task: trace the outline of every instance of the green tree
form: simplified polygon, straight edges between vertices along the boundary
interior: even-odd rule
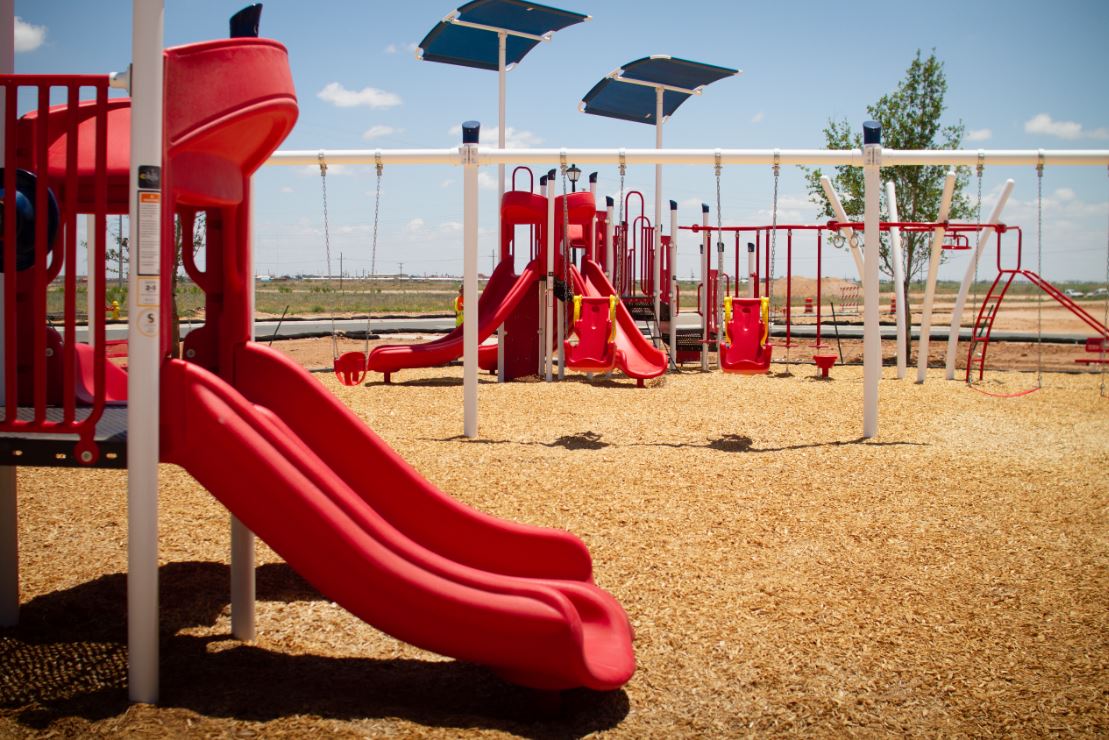
[[[959,148],[965,128],[961,121],[951,124],[942,123],[947,83],[942,64],[933,51],[924,59],[919,48],[897,89],[867,107],[868,115],[882,125],[882,147],[900,150]],[[884,167],[881,171],[883,181],[894,181],[900,221],[934,222],[938,216],[946,165]],[[903,251],[906,301],[901,307],[908,325],[909,309],[909,283],[925,276],[930,256],[931,233],[903,233],[901,237]],[[838,165],[831,180],[849,218],[861,220],[864,209],[863,169]],[[830,119],[824,132],[828,149],[862,148],[861,126]],[[968,168],[959,168],[949,219],[956,220],[975,216],[975,211],[964,192],[969,176]],[[821,208],[821,217],[834,218],[834,214],[820,184],[821,170],[805,168],[810,200]],[[893,276],[892,254],[884,234],[881,243],[881,271]],[[883,186],[883,220],[887,217]]]

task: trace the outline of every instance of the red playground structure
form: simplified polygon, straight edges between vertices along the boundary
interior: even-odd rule
[[[527,190],[516,188],[516,175],[530,170],[519,166],[513,174],[513,188],[502,197],[500,260],[481,295],[478,312],[478,341],[486,341],[503,325],[503,379],[510,380],[529,375],[543,375],[552,350],[561,349],[561,368],[591,373],[618,370],[642,386],[647,379],[658,377],[666,371],[667,357],[643,335],[631,313],[601,267],[598,256],[604,253],[604,211],[597,212],[594,193],[585,191],[554,196],[555,170],[540,178],[539,192],[533,192],[533,177]],[[368,356],[368,369],[385,374],[386,383],[400,369],[439,366],[462,356],[463,325],[443,337],[422,344],[377,346]],[[479,347],[479,367],[494,373],[498,367],[498,346],[488,342]],[[527,266],[517,275],[514,267],[518,255],[527,256]],[[544,309],[547,293],[560,293],[558,301],[552,299],[549,310]],[[567,329],[560,346],[555,326]],[[580,270],[572,256],[580,253]]]
[[[635,668],[629,619],[614,598],[593,583],[590,552],[570,533],[499,520],[462,505],[427,481],[313,377],[285,356],[252,340],[250,225],[251,177],[291,131],[299,113],[285,47],[271,39],[241,38],[178,46],[165,52],[162,178],[139,183],[164,208],[131,216],[160,219],[160,251],[135,257],[147,275],[168,276],[173,273],[175,216],[189,235],[200,212],[207,215],[205,269],[184,249],[184,269],[206,295],[204,325],[188,334],[179,359],[169,320],[153,321],[160,348],[154,383],[160,383],[160,461],[180,465],[322,593],[379,629],[422,648],[487,666],[510,681],[541,689],[615,689],[627,683]],[[104,416],[109,402],[118,399],[118,370],[105,359],[104,315],[88,317],[95,349],[76,343],[76,213],[94,213],[99,234],[104,234],[106,213],[128,212],[130,100],[107,100],[107,77],[4,77],[9,102],[20,92],[37,96],[38,108],[6,131],[5,152],[4,190],[21,196],[4,198],[4,244],[20,246],[4,250],[6,357],[3,464],[125,465],[119,416]],[[508,264],[493,280],[474,316],[487,334],[521,305],[537,311],[537,301],[524,299],[540,275],[535,265],[516,277]],[[454,350],[450,336],[430,347],[378,352],[373,368],[392,369],[445,360]],[[66,313],[59,334],[46,329],[45,298],[48,285],[61,273]],[[170,318],[174,309],[169,283],[152,276],[149,294],[138,298]],[[104,305],[104,240],[95,247],[97,302]],[[50,108],[50,90],[67,88],[69,102]],[[78,102],[81,87],[94,87],[96,100]],[[46,204],[54,193],[58,213]]]

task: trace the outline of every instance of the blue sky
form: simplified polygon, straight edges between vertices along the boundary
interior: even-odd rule
[[[963,121],[969,134],[965,148],[1109,148],[1109,101],[1104,94],[1109,64],[1109,3],[1099,0],[983,2],[939,0],[930,4],[888,2],[792,2],[774,3],[575,0],[554,5],[592,15],[592,20],[557,33],[551,43],[538,45],[508,77],[507,110],[509,145],[555,147],[653,147],[653,127],[578,113],[577,103],[596,81],[621,64],[647,55],[666,54],[744,70],[741,76],[718,82],[684,104],[664,128],[666,147],[814,148],[823,146],[822,130],[830,116],[861,124],[867,104],[895,88],[917,49],[936,50],[948,77],[946,122]],[[282,148],[307,149],[448,147],[458,145],[457,123],[478,118],[495,138],[498,81],[495,73],[415,60],[414,48],[436,21],[456,7],[451,0],[308,2],[270,0],[264,8],[261,33],[287,45],[301,109],[299,123]],[[377,272],[460,274],[462,260],[460,171],[455,167],[387,167],[377,254]],[[130,0],[17,0],[17,73],[107,72],[124,68],[130,59]],[[1103,167],[1059,167],[1045,172],[1043,271],[1048,279],[1104,279],[1109,238],[1109,175]],[[317,168],[265,167],[256,177],[256,265],[258,273],[325,273],[320,180]],[[328,185],[333,271],[340,251],[350,272],[369,270],[374,188],[373,167],[331,168]],[[246,2],[221,0],[166,0],[166,45],[225,37],[228,17]],[[769,223],[772,181],[769,167],[727,167],[722,178],[725,223]],[[984,210],[987,214],[1006,177],[1017,181],[1003,220],[1026,228],[1026,266],[1034,262],[1036,197],[1034,168],[986,168]],[[716,199],[711,167],[674,166],[665,170],[664,196],[679,202],[682,225],[700,221],[700,202]],[[812,222],[816,216],[796,168],[783,168],[779,221]],[[486,270],[495,244],[496,168],[483,168],[481,266]],[[654,167],[629,168],[627,184],[653,200]],[[679,237],[679,275],[698,269],[697,244],[685,234]],[[825,275],[850,276],[854,269],[848,256],[834,252],[825,256]],[[815,273],[812,245],[798,241],[794,268],[799,275]],[[601,167],[600,193],[617,191],[616,167]],[[942,271],[945,277],[961,276],[965,257],[958,257]]]

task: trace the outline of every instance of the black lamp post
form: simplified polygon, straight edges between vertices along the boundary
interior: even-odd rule
[[[572,192],[576,192],[576,184],[580,177],[582,171],[575,164],[571,164],[566,173],[569,180],[572,186]]]

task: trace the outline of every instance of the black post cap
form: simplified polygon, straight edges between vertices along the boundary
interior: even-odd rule
[[[864,145],[873,144],[881,144],[881,124],[872,120],[863,122],[863,141]]]
[[[546,175],[542,175],[539,180],[539,184],[541,188],[545,187],[547,183],[547,177]]]
[[[589,176],[589,181],[591,184],[597,182],[598,174],[597,172],[592,172]]]
[[[552,181],[556,180],[556,169],[553,168],[548,171],[547,176],[548,180]]]
[[[261,3],[255,3],[244,8],[230,17],[230,38],[257,38],[259,34],[260,17],[263,7]]]
[[[478,144],[480,133],[480,121],[472,120],[462,122],[462,144]]]
[[[747,250],[750,254],[751,253],[755,252],[756,250],[755,244],[752,242],[748,242],[747,245]]]
[[[708,204],[702,203],[701,209],[703,214],[707,214],[710,212],[710,208]]]
[[[610,196],[606,196],[606,207],[611,208],[615,207],[615,202],[614,198]]]

